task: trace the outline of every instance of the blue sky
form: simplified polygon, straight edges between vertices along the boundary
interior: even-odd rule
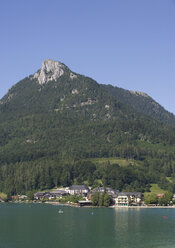
[[[39,69],[43,60],[48,59],[58,60],[64,63],[74,71],[94,78],[97,82],[102,83],[115,85],[126,89],[142,91],[148,94],[169,111],[175,113],[175,4],[175,0],[60,0],[6,0],[0,2],[0,69],[0,98],[6,93],[9,88],[21,79],[33,73]]]

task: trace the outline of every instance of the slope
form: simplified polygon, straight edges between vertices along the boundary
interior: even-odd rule
[[[84,163],[81,163],[81,159],[103,157],[118,157],[142,161],[144,173],[146,169],[150,173],[149,180],[143,180],[142,189],[149,181],[153,182],[162,175],[172,174],[175,167],[172,162],[175,158],[174,154],[175,148],[175,131],[173,127],[169,127],[145,114],[141,113],[118,98],[103,86],[100,85],[92,79],[73,72],[65,65],[56,61],[48,60],[43,62],[41,69],[33,75],[28,76],[12,87],[9,91],[0,101],[0,183],[0,189],[14,193],[39,188],[58,185],[67,185],[77,181],[80,183],[88,178],[92,183],[99,177],[104,178],[104,184],[111,185],[112,179],[105,180],[105,175],[110,167],[97,175],[98,168],[91,164],[89,175],[84,168]],[[128,178],[128,183],[138,179],[140,171],[138,175]],[[123,168],[123,174],[130,173],[133,175],[134,170],[125,171]],[[122,179],[120,189],[125,186],[126,180]],[[80,161],[80,168],[75,173],[75,167]],[[96,171],[96,175],[92,176],[93,171]],[[85,175],[81,177],[82,171],[84,171]],[[114,183],[116,188],[118,183]]]
[[[102,85],[102,88],[106,89],[106,90],[114,96],[121,102],[129,106],[131,106],[137,111],[148,116],[164,123],[164,124],[171,125],[175,126],[175,116],[171,113],[166,110],[159,104],[149,96],[146,94],[142,92],[136,91],[131,91],[120,88],[119,87],[115,87],[111,85]]]

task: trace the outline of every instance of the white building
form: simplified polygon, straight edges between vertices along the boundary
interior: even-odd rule
[[[84,185],[72,185],[71,188],[70,186],[68,191],[70,195],[76,195],[74,194],[79,195],[85,195],[91,191],[89,190],[88,186]]]

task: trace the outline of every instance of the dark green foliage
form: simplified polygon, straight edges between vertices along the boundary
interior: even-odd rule
[[[103,201],[103,205],[106,207],[110,206],[112,203],[112,199],[106,192],[104,195]]]
[[[172,202],[173,194],[170,192],[165,193],[161,198],[160,197],[158,201],[159,205],[163,205],[166,206],[172,204]]]
[[[95,192],[92,196],[92,204],[95,206],[100,206],[109,207],[112,203],[112,198],[108,195],[109,194],[105,192],[103,193]]]
[[[0,190],[12,194],[21,193],[34,190],[51,188],[55,186],[68,186],[72,184],[81,184],[85,182],[92,186],[98,185],[100,179],[104,186],[109,186],[121,190],[132,190],[143,191],[149,188],[150,183],[159,183],[162,187],[167,188],[174,192],[174,185],[164,179],[175,174],[175,128],[162,123],[173,124],[174,116],[167,115],[160,107],[158,114],[153,117],[151,110],[152,103],[147,102],[149,98],[138,96],[123,99],[124,93],[119,90],[103,86],[91,79],[77,74],[77,78],[70,79],[70,70],[66,67],[64,75],[56,81],[52,81],[40,86],[35,78],[29,77],[16,84],[0,101]],[[138,167],[130,166],[123,169],[117,165],[107,165],[97,166],[85,160],[89,158],[95,158],[98,157],[118,157],[140,161],[142,166]],[[146,107],[143,108],[143,101]],[[135,107],[140,106],[141,110]]]
[[[0,191],[5,192],[11,194],[15,194],[33,191],[36,190],[44,190],[60,186],[69,186],[73,184],[83,184],[86,182],[94,187],[96,186],[96,182],[101,179],[104,186],[112,187],[119,190],[127,190],[129,186],[130,191],[140,191],[144,192],[145,189],[149,189],[151,180],[149,176],[149,171],[148,171],[141,167],[127,166],[129,167],[121,167],[117,165],[104,164],[102,165],[96,165],[91,162],[76,161],[71,164],[67,164],[62,161],[55,161],[55,159],[51,160],[45,159],[35,161],[23,162],[14,164],[4,165],[0,167]]]
[[[30,200],[34,200],[34,193],[32,191],[28,191],[27,194],[27,199]]]
[[[175,125],[175,116],[167,111],[155,101],[150,97],[148,95],[141,92],[133,91],[126,90],[118,87],[115,87],[111,85],[103,85],[102,87],[105,89],[123,103],[129,106],[131,106],[137,111],[153,118],[166,124],[173,125]]]
[[[147,196],[144,198],[145,205],[146,204],[158,204],[158,198],[156,194],[151,194]]]
[[[100,193],[99,192],[95,192],[92,196],[92,203],[94,206],[98,206],[99,202]]]

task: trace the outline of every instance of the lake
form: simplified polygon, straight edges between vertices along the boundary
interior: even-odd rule
[[[0,203],[0,248],[86,248],[175,248],[175,209],[128,209],[100,208],[78,208],[61,206],[56,206],[44,204],[16,204]],[[62,214],[58,213],[59,209],[63,210]]]

